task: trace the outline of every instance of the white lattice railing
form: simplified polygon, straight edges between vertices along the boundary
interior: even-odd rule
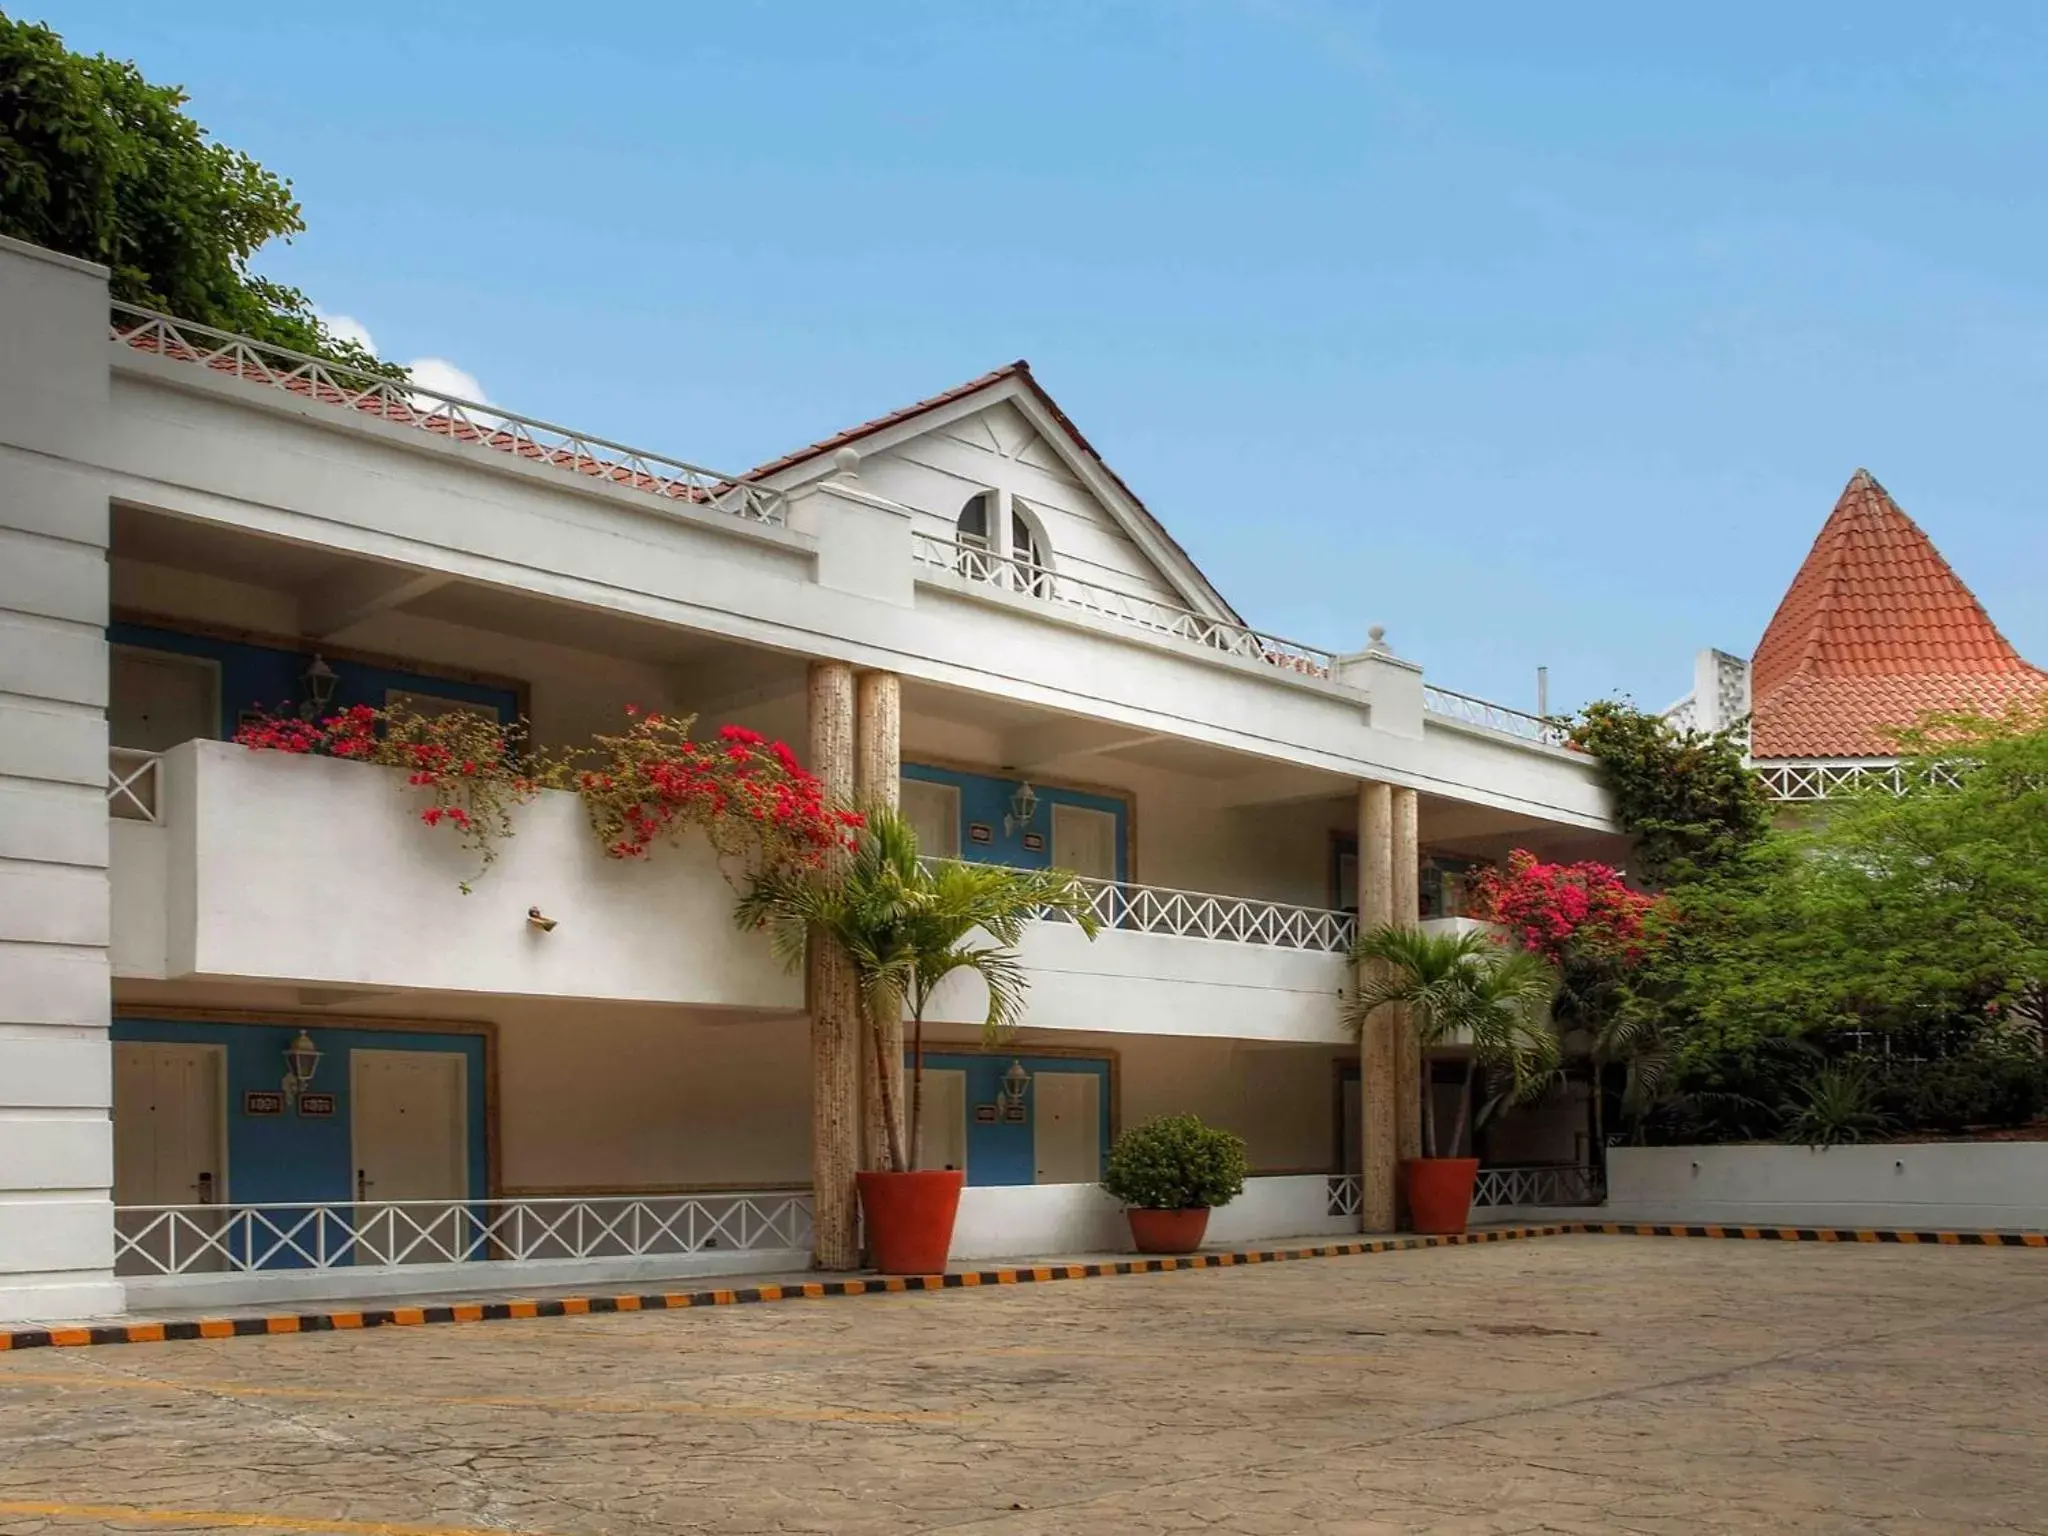
[[[1599,1204],[1603,1195],[1598,1174],[1592,1168],[1570,1165],[1541,1165],[1537,1166],[1481,1168],[1478,1172],[1472,1204],[1474,1209],[1525,1206],[1566,1206]],[[1358,1174],[1337,1174],[1328,1178],[1328,1214],[1335,1217],[1360,1215],[1362,1208],[1362,1180]]]
[[[1473,1208],[1529,1206],[1565,1206],[1598,1204],[1603,1196],[1597,1171],[1582,1165],[1488,1166],[1479,1170],[1473,1198]]]
[[[109,749],[107,797],[110,814],[116,817],[155,823],[160,820],[161,758],[158,754],[137,749],[114,747]]]
[[[1895,763],[1807,761],[1752,764],[1767,796],[1779,802],[1811,802],[1874,790],[1903,795],[1916,786],[1956,787],[1960,781],[1955,770],[1939,765],[1916,776],[1914,771]]]
[[[1362,1176],[1355,1174],[1329,1175],[1327,1213],[1332,1217],[1359,1216],[1362,1211]]]
[[[1508,735],[1533,743],[1563,747],[1567,741],[1567,729],[1559,721],[1425,683],[1423,689],[1425,711],[1457,722]]]
[[[410,381],[397,381],[115,301],[111,338],[136,350],[203,367],[312,400],[647,493],[768,525],[786,521],[782,493],[683,461],[592,436],[480,403],[426,389]]]
[[[919,532],[914,536],[913,557],[918,566],[949,572],[1008,591],[1068,606],[1101,618],[1310,677],[1328,677],[1334,664],[1333,653],[1260,632],[1232,621],[1209,617],[1160,599],[1121,590],[1068,575],[1027,559],[1000,555],[975,543]]]
[[[125,1275],[167,1275],[445,1264],[680,1256],[719,1250],[807,1249],[811,1241],[811,1196],[805,1192],[603,1197],[116,1207],[116,1272]]]
[[[1352,913],[1276,902],[1139,885],[1089,878],[1079,878],[1097,917],[1106,928],[1296,949],[1347,953],[1356,935],[1356,917]],[[1046,914],[1052,920],[1065,920],[1061,914]]]

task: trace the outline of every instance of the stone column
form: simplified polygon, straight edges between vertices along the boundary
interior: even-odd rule
[[[0,237],[0,491],[0,1322],[52,1320],[121,1311],[126,1293],[113,1274],[109,825],[107,774],[109,496],[91,461],[104,452],[108,395],[106,273],[96,266]]]
[[[858,987],[854,972],[835,944],[814,931],[807,953],[807,995],[811,1017],[812,1077],[812,1169],[814,1208],[814,1263],[821,1269],[840,1270],[856,1268],[860,1254],[857,1190],[854,1177],[860,1148],[858,1067],[860,1063]],[[853,801],[855,786],[855,687],[852,669],[842,662],[812,662],[809,671],[809,756],[811,770],[822,779],[828,796],[841,804]]]
[[[864,671],[858,678],[856,800],[861,810],[897,810],[900,805],[901,684],[897,674]],[[887,1168],[890,1164],[890,1119],[899,1133],[907,1121],[904,1091],[902,1018],[880,1020],[878,1050],[876,1030],[862,1029],[861,1075],[863,1168]],[[886,1115],[879,1078],[886,1071],[893,1103]],[[879,1073],[876,1063],[878,1053],[882,1064]]]
[[[1392,791],[1391,856],[1393,922],[1410,928],[1419,924],[1419,808],[1417,791],[1397,786]],[[1426,1091],[1420,1047],[1410,1012],[1404,1008],[1395,1016],[1395,1077],[1397,1158],[1402,1161],[1423,1156],[1421,1095]],[[1408,1225],[1404,1187],[1398,1205],[1402,1226]]]
[[[1390,1009],[1376,1011],[1367,1023],[1360,1042],[1361,1172],[1361,1229],[1368,1232],[1392,1231],[1397,1219],[1398,1154],[1397,1029]],[[1393,833],[1393,790],[1386,783],[1368,782],[1360,786],[1358,895],[1360,932],[1370,932],[1391,922],[1394,916]]]

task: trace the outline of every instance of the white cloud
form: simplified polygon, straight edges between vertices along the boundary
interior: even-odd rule
[[[489,403],[482,383],[472,374],[447,359],[425,356],[406,365],[421,391],[413,400],[415,407],[424,411],[433,411],[439,403],[436,397],[449,397],[477,403]],[[316,310],[316,317],[332,336],[357,343],[374,354],[377,350],[373,337],[364,324],[352,316]]]
[[[340,340],[355,342],[374,354],[376,350],[374,341],[366,327],[354,317],[343,314],[331,314],[315,309],[315,316],[329,334]]]
[[[471,402],[487,403],[488,397],[483,386],[475,376],[446,359],[427,356],[407,363],[414,381],[422,390]],[[432,400],[424,396],[416,398],[415,404],[431,408]]]

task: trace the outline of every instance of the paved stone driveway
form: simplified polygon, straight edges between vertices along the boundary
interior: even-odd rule
[[[0,1532],[207,1529],[337,1533],[554,1532],[1345,1532],[2048,1531],[2048,1253],[2029,1251],[1582,1237],[1036,1286],[646,1314],[0,1355]]]

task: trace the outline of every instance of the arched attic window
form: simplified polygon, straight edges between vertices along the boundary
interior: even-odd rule
[[[960,573],[978,580],[993,580],[996,563],[992,555],[993,545],[992,535],[997,498],[995,491],[983,491],[968,499],[956,521],[956,540],[959,550],[957,565]]]
[[[1038,519],[1026,509],[1021,501],[1012,498],[1010,553],[1018,590],[1040,597],[1052,596],[1050,548]]]
[[[1051,596],[1051,549],[1041,522],[1022,502],[995,491],[982,491],[967,500],[956,522],[957,570],[973,579],[989,581],[1037,596]],[[1010,505],[1007,550],[998,545],[995,534],[1001,527],[1001,510],[1005,499]]]

